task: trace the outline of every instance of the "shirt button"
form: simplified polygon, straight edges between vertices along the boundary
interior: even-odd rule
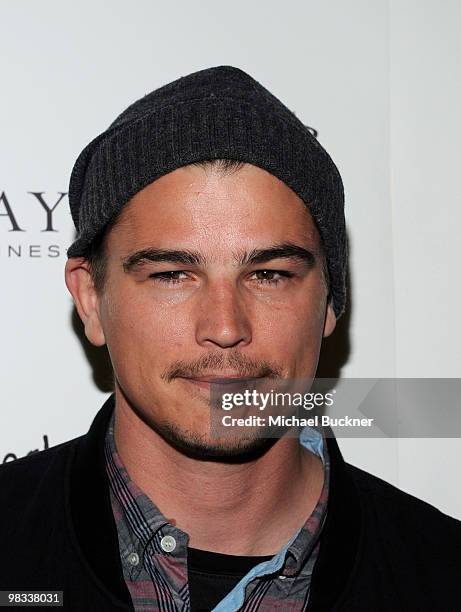
[[[139,555],[135,552],[129,553],[128,560],[131,565],[135,566],[139,564]]]
[[[174,537],[170,535],[163,536],[160,542],[161,548],[166,552],[173,552],[176,547],[176,541]]]
[[[280,575],[277,577],[281,580],[287,579],[286,578],[286,576],[284,575]]]

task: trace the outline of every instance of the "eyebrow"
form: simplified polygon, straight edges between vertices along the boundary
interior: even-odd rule
[[[190,265],[205,266],[209,263],[208,259],[198,252],[189,250],[163,249],[150,247],[135,252],[129,255],[122,260],[122,266],[125,272],[129,273],[133,272],[141,267],[146,263],[173,263],[185,265]],[[289,259],[299,261],[311,267],[315,265],[316,259],[314,252],[290,242],[285,242],[260,249],[254,249],[249,252],[234,253],[233,258],[236,263],[241,266],[245,266],[266,263],[274,259]]]

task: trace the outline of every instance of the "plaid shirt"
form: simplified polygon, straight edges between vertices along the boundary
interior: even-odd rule
[[[144,494],[130,478],[116,449],[114,434],[114,410],[110,420],[105,441],[106,468],[109,479],[111,504],[117,528],[119,545],[124,578],[136,612],[190,612],[187,557],[188,535],[168,522],[148,496]],[[316,430],[306,427],[300,433],[300,443],[321,458],[324,466],[324,485],[316,507],[304,525],[274,557],[253,567],[215,607],[212,612],[265,612],[280,609],[295,611],[305,610],[308,602],[311,576],[320,545],[319,537],[326,515],[328,498],[330,465],[326,446],[321,435]]]

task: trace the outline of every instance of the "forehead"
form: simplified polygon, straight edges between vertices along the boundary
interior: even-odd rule
[[[292,240],[310,247],[318,247],[320,240],[318,231],[305,203],[284,183],[268,172],[250,164],[246,164],[240,169],[230,173],[223,173],[214,169],[191,166],[182,167],[161,177],[136,194],[124,207],[115,223],[108,232],[106,243],[108,252],[117,251],[122,254],[135,247],[156,245],[163,246],[209,248],[216,253],[239,247],[246,248],[260,243]]]

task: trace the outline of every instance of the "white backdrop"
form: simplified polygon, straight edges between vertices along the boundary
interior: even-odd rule
[[[461,368],[458,312],[461,291],[457,282],[459,265],[460,187],[458,179],[461,94],[459,74],[461,47],[459,32],[461,9],[455,1],[409,0],[294,1],[172,2],[168,3],[83,0],[77,3],[43,0],[39,2],[1,2],[2,35],[0,39],[1,97],[0,195],[1,351],[2,400],[0,438],[0,463],[84,434],[108,393],[91,364],[96,353],[83,340],[64,281],[65,251],[75,235],[65,195],[48,218],[43,202],[51,209],[67,190],[70,171],[79,151],[131,102],[155,88],[189,72],[226,63],[244,69],[277,95],[302,121],[318,129],[320,140],[340,168],[346,191],[346,213],[351,250],[350,264],[351,308],[325,350],[335,351],[338,343],[350,347],[340,375],[350,377],[459,377]],[[339,439],[345,458],[461,519],[461,492],[455,484],[460,440]]]

